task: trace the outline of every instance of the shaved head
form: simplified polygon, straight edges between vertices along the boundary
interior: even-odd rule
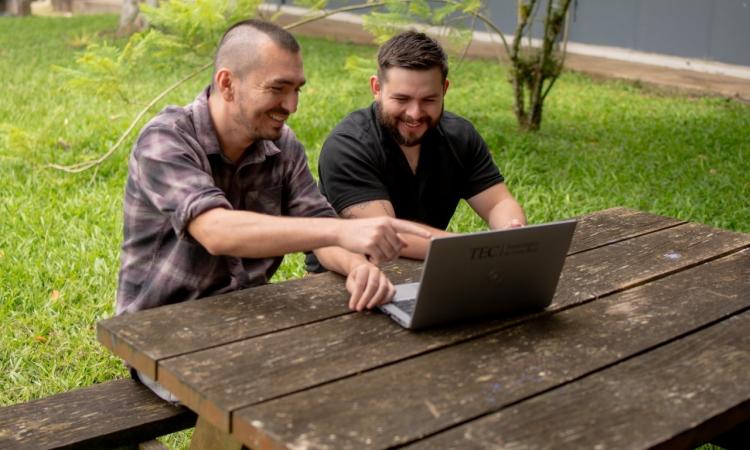
[[[235,24],[226,31],[220,42],[215,55],[211,91],[215,91],[215,78],[218,71],[223,68],[229,69],[234,75],[242,79],[251,71],[261,65],[263,56],[261,50],[263,46],[270,42],[291,53],[297,53],[301,50],[298,42],[289,32],[274,24],[256,19],[250,19]]]

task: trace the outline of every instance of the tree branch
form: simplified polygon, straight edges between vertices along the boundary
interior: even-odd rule
[[[211,67],[213,63],[207,63],[192,73],[165,89],[144,107],[117,140],[107,151],[104,155],[98,158],[70,165],[48,164],[44,166],[72,173],[78,173],[100,164],[110,157],[123,143],[146,113],[168,94],[181,85]],[[311,17],[305,18],[284,26],[287,30],[340,13],[364,9],[371,9],[381,6],[385,6],[391,2],[385,0],[381,1],[374,1],[341,7],[325,11]],[[517,50],[515,47],[513,53],[502,31],[487,17],[478,10],[470,13],[499,35],[507,54],[517,56]],[[458,0],[436,0],[436,3],[455,5],[462,5]],[[400,0],[400,3],[408,3],[412,0]],[[537,0],[531,0],[532,9]],[[515,40],[513,46],[517,47]]]
[[[76,173],[84,171],[101,163],[111,156],[124,141],[141,119],[154,105],[160,101],[169,93],[181,85],[199,74],[213,65],[213,63],[208,63],[187,76],[176,82],[164,90],[143,108],[125,131],[121,135],[117,141],[105,154],[98,158],[91,160],[69,165],[48,164],[46,167],[54,168],[60,170],[71,173]]]

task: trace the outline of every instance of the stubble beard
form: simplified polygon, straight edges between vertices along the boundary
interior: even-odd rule
[[[432,117],[427,116],[419,122],[426,122],[427,128],[420,136],[410,138],[402,134],[398,128],[398,122],[408,122],[404,116],[396,117],[389,115],[384,112],[380,101],[376,101],[376,115],[379,123],[390,132],[396,142],[401,146],[410,147],[420,144],[429,131],[436,128],[444,112],[444,104],[441,108],[441,112],[434,121]]]
[[[277,128],[269,126],[264,127],[261,123],[253,123],[251,115],[245,106],[244,98],[238,96],[238,110],[235,115],[234,120],[237,126],[244,131],[252,142],[263,140],[275,141],[281,138],[283,127]],[[262,113],[260,120],[266,119],[265,115],[277,113],[288,117],[290,114],[281,108],[276,109]],[[272,119],[266,118],[270,121]]]

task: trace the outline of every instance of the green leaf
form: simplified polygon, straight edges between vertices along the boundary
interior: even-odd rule
[[[376,44],[382,44],[391,37],[402,31],[407,26],[411,25],[412,23],[407,16],[389,11],[387,12],[379,12],[375,11],[363,17],[363,25],[364,29],[374,35]]]
[[[484,2],[481,0],[466,0],[462,2],[463,4],[462,10],[464,13],[473,14],[481,12],[484,7]]]
[[[432,22],[436,24],[443,24],[448,17],[460,10],[460,5],[454,4],[447,4],[439,8],[436,8],[433,13]]]
[[[408,12],[412,15],[418,18],[425,20],[429,19],[431,16],[432,10],[429,4],[424,0],[415,0],[410,2]]]

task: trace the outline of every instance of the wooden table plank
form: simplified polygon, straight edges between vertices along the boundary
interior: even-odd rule
[[[156,378],[156,361],[162,359],[275,331],[349,313],[346,307],[347,298],[341,277],[328,273],[289,282],[265,286],[178,305],[172,305],[140,312],[137,323],[120,315],[97,323],[97,335],[100,342],[120,357],[148,376]],[[623,208],[614,208],[581,217],[574,236],[572,250],[581,251],[675,225],[677,220]],[[393,282],[413,281],[419,276],[420,264],[414,261],[402,260],[386,269]],[[203,332],[207,328],[211,328],[210,335]]]
[[[332,383],[236,411],[233,416],[233,432],[250,447],[264,443],[269,448],[288,446],[324,448],[381,448],[406,443],[492,412],[580,377],[732,314],[750,307],[750,250],[735,254],[605,298],[484,337]],[[393,411],[399,411],[400,422],[393,421]]]
[[[750,418],[750,385],[746,382],[750,369],[750,312],[745,312],[687,337],[576,382],[436,436],[411,447],[415,449],[451,448],[480,449],[495,447],[534,449],[548,448],[552,442],[555,448],[634,448],[694,448]]]
[[[535,317],[528,315],[489,321],[473,322],[416,333],[404,330],[382,315],[359,315],[340,317],[293,329],[160,361],[158,375],[159,381],[192,409],[208,419],[220,429],[230,431],[230,411],[277,396],[314,386],[486,334]],[[629,286],[636,285],[750,243],[750,236],[716,230],[700,225],[687,224],[569,257],[549,313],[599,298]],[[663,256],[674,248],[685,248],[678,258]]]
[[[349,296],[345,290],[342,276],[331,273],[325,273],[283,283],[266,285],[209,298],[191,301],[138,312],[138,320],[122,315],[97,322],[97,337],[101,343],[133,366],[153,379],[157,378],[156,361],[166,358],[243,339],[348,313],[347,303]],[[389,275],[399,282],[412,282],[419,273],[420,263],[408,260],[400,260],[389,267]]]
[[[577,231],[572,240],[570,248],[570,254],[592,249],[663,229],[669,228],[687,222],[673,218],[645,213],[632,209],[617,207],[578,217]]]
[[[663,276],[701,262],[724,255],[750,245],[750,234],[739,233],[721,230],[698,224],[688,223],[573,255],[567,258],[557,289],[553,304],[567,302],[568,297],[583,298],[594,298],[621,290],[638,283],[648,281],[656,275]]]

